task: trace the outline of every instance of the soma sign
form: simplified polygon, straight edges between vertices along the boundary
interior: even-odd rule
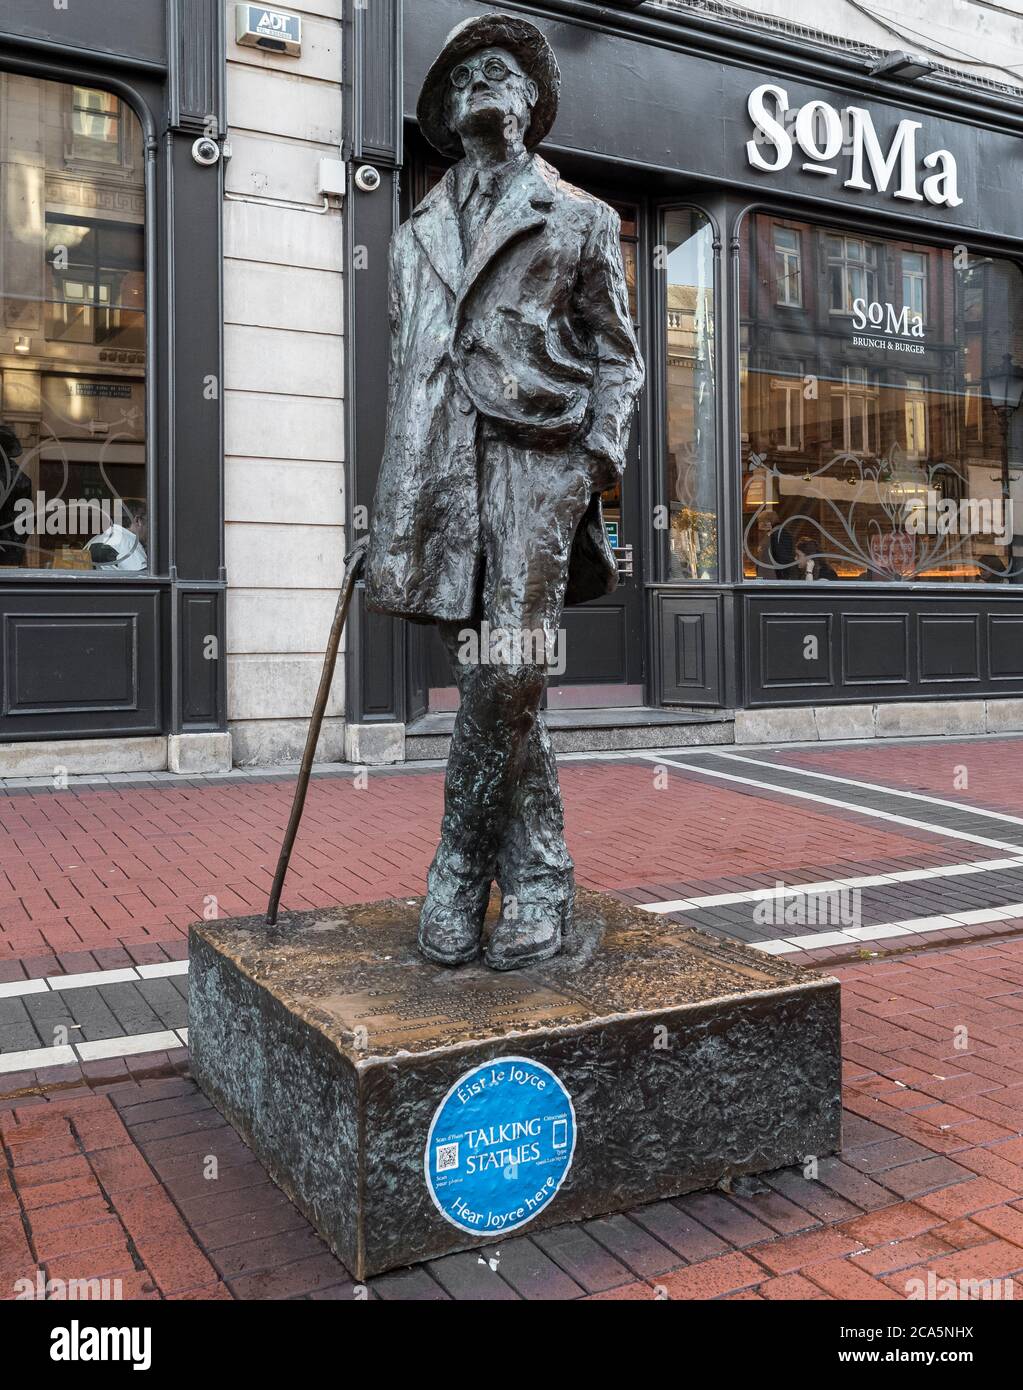
[[[756,128],[756,136],[745,145],[750,167],[772,174],[789,167],[798,149],[804,173],[840,177],[844,171],[844,188],[888,193],[900,199],[956,208],[964,201],[958,194],[956,161],[952,153],[944,149],[918,154],[917,135],[923,124],[910,119],[901,120],[887,148],[883,147],[869,110],[851,105],[840,112],[823,99],[814,99],[795,109],[790,107],[787,90],[769,82],[750,92],[747,108]]]

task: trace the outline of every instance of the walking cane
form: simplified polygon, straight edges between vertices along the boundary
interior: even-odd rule
[[[328,700],[341,640],[356,582],[364,563],[369,537],[363,537],[345,558],[344,574],[325,654],[323,669],[312,713],[289,821],[280,853],[265,920],[268,926],[276,926],[281,895],[300,821],[303,813],[314,756]]]

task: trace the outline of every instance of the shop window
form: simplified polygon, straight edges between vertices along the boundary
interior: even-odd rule
[[[802,275],[800,237],[798,231],[790,227],[774,226],[774,238],[776,289],[776,303],[783,306],[802,307]]]
[[[143,350],[145,345],[144,264],[144,239],[142,225],[73,220],[48,214],[46,227],[48,288],[46,338]]]
[[[143,136],[138,116],[117,97],[99,89],[0,72],[0,129],[5,195],[0,207],[0,568],[118,574],[142,572],[150,568],[147,513],[145,200]]]
[[[926,274],[927,258],[925,254],[905,252],[902,255],[902,303],[909,307],[911,313],[926,319]]]
[[[843,236],[827,236],[826,251],[829,279],[831,311],[836,314],[853,315],[857,301],[867,303],[876,302],[878,283],[878,246],[859,238]]]
[[[905,420],[905,445],[907,456],[916,462],[927,457],[927,402],[925,392],[926,388],[924,378],[916,376],[907,376],[905,386],[904,414]]]
[[[832,386],[831,395],[834,406],[832,414],[832,442],[835,447],[851,454],[869,455],[875,452],[874,443],[877,433],[876,413],[878,398],[876,375],[861,367],[843,367],[841,380]]]
[[[796,322],[757,290],[777,267],[773,222],[766,214],[747,218],[742,228],[740,341],[744,349],[740,385],[743,442],[743,554],[746,579],[810,579],[817,582],[1023,582],[1023,408],[1012,409],[1020,392],[1005,386],[1023,378],[1023,273],[1015,263],[958,248],[869,240],[801,223],[805,304],[820,307]],[[757,265],[757,256],[771,256],[769,268]]]
[[[108,165],[120,165],[123,159],[122,140],[122,104],[116,96],[98,89],[76,86],[66,89],[70,110],[68,129],[67,149],[71,162],[96,162]]]
[[[790,369],[790,374],[773,377],[770,384],[771,396],[771,436],[776,442],[779,450],[785,452],[801,451],[803,446],[804,397],[803,372],[801,365],[795,363]]]
[[[666,251],[665,303],[666,325],[666,506],[658,509],[669,532],[669,579],[716,580],[718,576],[718,521],[715,416],[714,339],[714,261],[712,228],[706,216],[695,209],[673,210],[666,215],[664,242]]]

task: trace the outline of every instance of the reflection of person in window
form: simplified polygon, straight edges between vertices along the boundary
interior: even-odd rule
[[[131,513],[131,522],[129,527],[114,523],[102,533],[89,541],[85,547],[92,559],[94,569],[107,572],[139,572],[148,569],[148,559],[145,547],[146,525],[147,519],[145,505],[135,504]]]
[[[1008,567],[1002,557],[993,553],[989,553],[976,556],[979,571],[976,577],[979,582],[994,583],[1003,583],[1007,582]]]
[[[798,567],[795,563],[795,552],[792,540],[785,530],[783,525],[779,525],[777,513],[768,509],[760,514],[757,521],[757,541],[756,562],[758,577],[769,579],[786,579],[798,577]]]
[[[826,559],[818,555],[813,540],[808,538],[801,538],[795,545],[795,557],[797,566],[801,576],[805,581],[837,580],[838,576],[836,572]]]
[[[760,436],[754,435],[750,437],[750,451],[747,461],[747,471],[752,474],[759,469],[767,466],[767,450],[763,446]]]

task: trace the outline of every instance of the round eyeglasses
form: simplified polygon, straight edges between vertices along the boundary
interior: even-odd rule
[[[501,59],[496,57],[490,57],[481,64],[460,64],[453,69],[450,75],[450,81],[455,88],[460,90],[467,88],[476,72],[482,72],[485,77],[492,81],[503,81],[513,74],[513,69]]]

